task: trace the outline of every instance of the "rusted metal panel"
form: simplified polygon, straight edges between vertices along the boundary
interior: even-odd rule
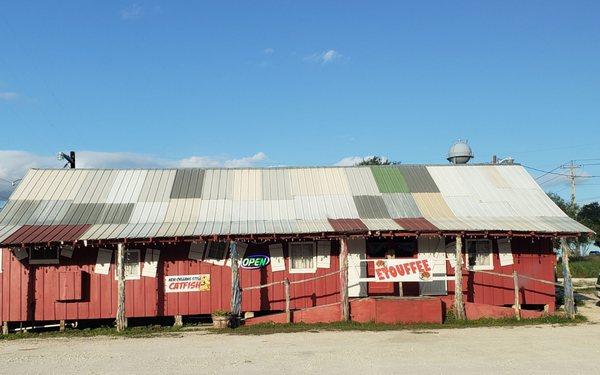
[[[439,229],[429,221],[424,218],[420,218],[397,218],[393,219],[396,223],[406,230],[409,231],[417,231],[421,232],[426,231],[438,231]]]
[[[333,228],[337,232],[349,233],[356,232],[368,232],[368,227],[364,224],[362,220],[358,219],[330,219],[329,222]]]
[[[8,245],[12,245],[26,243],[44,243],[60,241],[70,242],[78,240],[83,233],[89,228],[89,225],[77,225],[73,226],[67,225],[25,225],[12,233],[12,234],[2,241],[3,244]]]

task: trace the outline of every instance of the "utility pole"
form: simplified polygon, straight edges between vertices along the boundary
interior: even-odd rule
[[[575,208],[576,204],[576,177],[575,170],[581,167],[581,165],[576,165],[572,159],[569,164],[560,166],[563,169],[568,169],[569,171],[568,177],[570,181],[571,195],[571,205],[573,209]]]

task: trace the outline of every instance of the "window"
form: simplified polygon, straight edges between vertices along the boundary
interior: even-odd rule
[[[124,256],[124,280],[136,280],[140,279],[141,272],[140,261],[140,249],[126,249]],[[117,271],[115,266],[115,279],[117,279]]]
[[[216,265],[224,265],[229,243],[227,242],[210,242],[207,247],[206,254],[204,260],[208,262],[212,263]]]
[[[316,272],[316,247],[314,242],[298,242],[296,243],[289,243],[290,273],[312,273]]]
[[[29,264],[59,264],[59,250],[58,246],[37,246],[29,248]]]
[[[468,263],[467,264],[470,269],[475,270],[493,270],[492,244],[490,240],[467,240],[466,244],[467,246]]]

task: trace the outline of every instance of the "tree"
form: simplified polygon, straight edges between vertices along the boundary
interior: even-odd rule
[[[594,202],[582,206],[577,214],[577,220],[582,224],[586,226],[595,232],[595,234],[591,236],[591,238],[597,246],[600,246],[600,205],[598,202]]]
[[[600,238],[598,234],[600,231],[600,204],[596,202],[585,205],[581,207],[576,204],[569,203],[555,193],[548,193],[549,198],[553,200],[554,202],[566,215],[593,230],[596,234],[591,236],[587,234],[583,234],[575,241],[568,240],[569,245],[574,251],[574,255],[579,256],[585,254],[591,243],[593,242],[598,246],[600,246]],[[582,252],[580,245],[585,246]]]
[[[394,165],[401,164],[401,162],[395,161],[391,161],[385,157],[377,156],[372,156],[366,158],[359,162],[354,165],[359,166],[380,165]]]

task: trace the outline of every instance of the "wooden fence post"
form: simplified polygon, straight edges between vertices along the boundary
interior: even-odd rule
[[[570,249],[567,242],[566,237],[561,237],[560,241],[562,252],[563,274],[564,298],[564,307],[567,317],[573,319],[576,313],[574,299],[573,289],[570,271],[569,262],[569,255]]]
[[[514,302],[515,316],[517,320],[520,320],[521,318],[520,297],[519,299],[519,284],[517,270],[513,271],[514,294]]]
[[[456,319],[465,320],[466,317],[463,300],[462,279],[462,235],[456,235],[456,248],[455,250],[456,262],[454,271],[455,275],[454,308],[454,312]]]
[[[287,323],[291,323],[292,319],[291,320],[290,300],[290,282],[288,278],[287,277],[284,281],[285,302],[286,322]]]
[[[4,335],[8,335],[9,333],[8,322],[4,321],[2,325],[2,334]]]
[[[120,243],[117,246],[116,266],[117,280],[118,286],[117,303],[116,322],[116,326],[117,332],[121,332],[125,329],[127,325],[125,315],[125,277],[124,273],[125,253],[125,248],[124,244]]]
[[[349,304],[348,289],[348,245],[346,236],[345,237],[340,238],[340,259],[339,257],[340,265],[340,287],[341,309],[341,315],[342,321],[346,321],[346,322],[350,320]]]

